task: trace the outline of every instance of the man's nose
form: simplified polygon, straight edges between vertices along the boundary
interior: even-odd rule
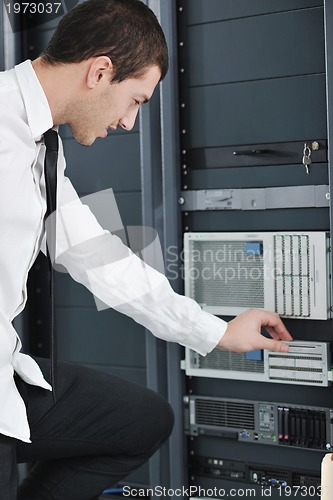
[[[132,128],[134,127],[136,118],[138,113],[139,108],[136,109],[131,111],[127,113],[119,122],[120,126],[124,129],[128,131],[133,129]]]

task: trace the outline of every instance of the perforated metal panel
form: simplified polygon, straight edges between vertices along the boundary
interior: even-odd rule
[[[255,427],[254,404],[244,402],[244,403],[228,401],[203,399],[197,398],[195,407],[196,419],[196,423],[200,425],[210,425],[233,428],[239,428],[241,422],[247,429],[254,429]]]
[[[192,297],[200,304],[215,306],[223,305],[235,307],[264,307],[264,285],[263,280],[258,278],[263,275],[263,255],[248,254],[246,248],[248,241],[238,241],[226,240],[222,242],[216,241],[193,241],[190,251],[190,257],[192,265],[189,271],[192,276]]]
[[[259,360],[253,360],[249,359],[246,353],[237,353],[215,349],[213,351],[204,357],[204,356],[197,355],[197,360],[198,368],[203,369],[217,369],[243,372],[248,373],[248,372],[255,373],[264,373],[265,369],[263,359]]]

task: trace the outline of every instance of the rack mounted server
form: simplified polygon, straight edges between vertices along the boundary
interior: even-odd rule
[[[320,486],[321,477],[320,476],[320,470],[316,471],[309,471],[301,469],[286,467],[279,467],[275,465],[252,463],[226,459],[224,457],[193,455],[191,456],[190,471],[191,475],[195,477],[207,477],[217,479],[235,481],[265,486],[280,487],[290,486],[294,487],[297,486],[312,487],[312,491]]]
[[[245,443],[251,443],[302,448],[310,450],[325,451],[332,451],[333,435],[333,409],[319,407],[260,401],[250,401],[238,399],[228,399],[204,396],[188,395],[184,397],[184,409],[185,433],[191,436],[198,436],[202,435],[233,439]]]
[[[192,376],[228,379],[293,384],[325,387],[331,385],[332,379],[330,344],[310,341],[294,341],[289,343],[290,349],[287,353],[267,351],[255,351],[248,353],[236,353],[215,349],[205,357],[186,347],[185,358],[181,365],[188,376]]]
[[[331,317],[329,235],[325,232],[276,232],[238,233],[184,233],[184,264],[185,294],[198,302],[204,310],[217,315],[235,316],[247,309],[253,307],[275,311],[282,316],[301,319],[327,319]]]

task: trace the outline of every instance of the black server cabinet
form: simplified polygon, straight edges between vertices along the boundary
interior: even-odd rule
[[[330,202],[313,205],[305,197],[301,204],[295,202],[295,195],[301,196],[305,187],[322,185],[329,201],[329,188],[327,109],[327,59],[333,56],[327,53],[327,18],[330,3],[319,0],[278,2],[209,0],[178,0],[178,42],[180,95],[181,199],[183,233],[233,233],[330,231]],[[210,424],[194,432],[187,428],[189,459],[189,485],[204,488],[196,497],[204,497],[205,487],[222,499],[223,493],[254,487],[257,496],[264,496],[263,488],[273,488],[278,498],[284,487],[294,487],[293,493],[318,496],[320,481],[320,464],[327,447],[312,449],[300,438],[297,446],[265,446],[259,441],[241,442],[236,424],[223,422],[224,405],[231,405],[231,414],[240,422],[251,414],[251,403],[294,404],[292,423],[302,435],[321,425],[319,421],[308,423],[304,413],[315,407],[333,407],[332,387],[319,387],[291,384],[238,380],[190,376],[186,378],[186,394],[184,400],[185,427],[196,418]],[[287,317],[283,320],[295,339],[330,343],[332,339],[332,320],[296,319]],[[294,189],[289,205],[282,206],[273,196],[289,189]],[[273,189],[269,208],[256,204],[257,198],[266,189]],[[245,403],[240,416],[232,405],[235,398]],[[311,158],[309,173],[304,162],[304,150]],[[202,407],[191,400],[197,397],[210,402]],[[240,205],[235,204],[235,194],[240,197]]]

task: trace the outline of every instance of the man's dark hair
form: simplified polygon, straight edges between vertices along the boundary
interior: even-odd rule
[[[41,55],[44,62],[48,64],[71,63],[78,63],[93,57],[107,55],[112,61],[114,69],[113,82],[119,82],[129,78],[142,76],[148,67],[156,65],[161,69],[161,79],[163,79],[168,69],[168,51],[164,35],[160,25],[154,13],[141,0],[87,0],[71,10],[63,17],[55,31],[47,48]]]

